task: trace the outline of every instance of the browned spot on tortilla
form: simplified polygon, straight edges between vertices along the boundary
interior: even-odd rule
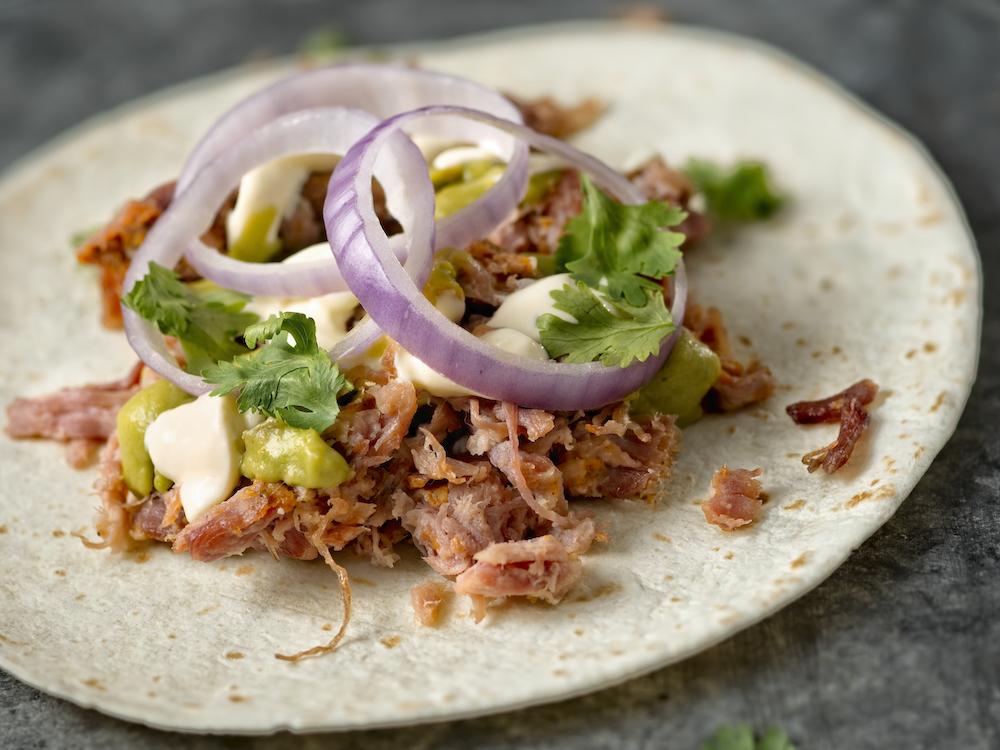
[[[564,676],[568,673],[564,670],[558,669],[560,670],[554,670],[552,674],[555,676],[560,677]]]
[[[156,696],[156,692],[154,691],[150,691],[146,694],[151,698],[155,698]]]
[[[177,639],[177,636],[174,634],[168,634],[167,638],[168,637],[170,639]]]
[[[823,278],[820,283],[820,289],[823,291],[832,291],[834,288],[834,282],[828,278]]]
[[[580,629],[577,629],[573,631],[576,636],[582,636],[584,633],[584,631]]]
[[[13,646],[27,646],[30,645],[26,642],[20,642],[14,641],[0,634],[0,641],[9,644]]]
[[[712,548],[712,552],[713,550],[715,552],[720,551],[721,547],[714,547],[716,548]]]
[[[781,328],[784,330],[789,330],[795,326],[795,323],[791,321],[787,321],[782,324]]]
[[[87,596],[85,594],[81,594],[74,598],[78,601],[83,599]]]
[[[203,709],[203,704],[195,702],[183,702],[181,705],[186,708],[193,709]]]
[[[907,352],[905,356],[907,359],[911,359],[917,354],[917,350],[916,349],[912,349]]]
[[[725,617],[720,619],[719,623],[722,625],[725,625],[733,622],[737,620],[741,617],[741,613],[735,612]]]
[[[797,453],[787,453],[786,456],[788,458],[793,458],[791,459],[797,458],[801,455]]]
[[[575,619],[576,615],[576,613],[568,613],[567,615],[568,619]]]
[[[590,594],[582,594],[571,600],[574,602],[588,602],[604,596],[610,595],[623,590],[622,584],[612,582],[603,585],[595,589]]]
[[[228,697],[231,702],[237,703],[246,702],[250,700],[250,696],[235,695],[231,695]]]
[[[888,269],[886,274],[887,278],[892,279],[899,277],[902,273],[902,268],[899,266],[893,266]]]
[[[373,588],[377,587],[377,584],[374,582],[360,577],[356,577],[351,579],[352,584],[357,584]]]
[[[769,493],[765,492],[761,492],[759,496],[762,502],[762,504],[765,504],[770,501],[770,497]]]
[[[782,507],[787,510],[799,510],[805,507],[806,503],[806,499],[798,499],[788,505]]]
[[[2,524],[4,525],[0,525],[0,534],[4,534],[8,533],[8,528],[6,524]]]
[[[925,447],[923,446],[919,446],[913,455],[914,459],[917,459],[921,457],[925,451]]]
[[[617,649],[611,652],[612,657],[613,656],[621,656],[625,654],[625,650]]]
[[[67,533],[61,530],[55,530],[52,532],[52,536],[57,538],[64,537]]]
[[[877,225],[878,230],[884,234],[891,235],[898,234],[903,228],[902,224],[898,222],[882,222]]]
[[[816,359],[817,358],[823,357],[823,353],[820,351],[813,351],[811,354],[812,358]]]
[[[197,612],[196,615],[200,616],[211,612],[219,608],[219,605],[212,605]]]
[[[876,478],[870,483],[870,487],[873,487],[877,485],[881,480],[880,478]]]
[[[652,536],[657,540],[669,543],[671,541],[669,538],[658,532],[654,532]]]
[[[685,477],[685,481],[689,482],[693,482],[693,476],[689,475],[688,475]]]
[[[89,679],[80,681],[87,686],[106,693],[107,688],[96,678]]]
[[[727,434],[731,435],[735,433],[736,431],[736,427],[735,425],[731,425],[727,427]]]
[[[807,341],[803,338],[799,338],[795,342],[797,346],[804,347],[807,345]]]
[[[733,559],[735,555],[734,552],[730,551],[724,557],[724,559],[729,560]]]
[[[250,575],[253,571],[253,565],[241,565],[236,569],[235,574],[237,576],[243,576]]]
[[[845,232],[848,231],[854,227],[856,222],[854,216],[848,212],[840,216],[837,221],[837,225],[840,230]]]
[[[157,675],[153,677],[153,681],[155,682],[158,682],[162,679],[162,675]]]
[[[801,567],[805,565],[807,561],[808,556],[809,552],[805,552],[791,562],[790,566],[793,570]]]
[[[945,302],[950,302],[953,306],[958,307],[964,303],[966,296],[966,290],[962,289],[956,289],[949,293],[945,298]]]
[[[846,508],[852,508],[865,501],[870,500],[879,500],[884,499],[893,495],[895,491],[893,485],[889,484],[877,489],[870,489],[854,495],[845,505]]]
[[[927,353],[931,353],[935,352],[938,348],[936,344],[932,342],[928,342],[923,345],[923,350]]]
[[[922,217],[918,220],[918,225],[925,227],[934,225],[943,221],[945,216],[940,212],[933,212],[935,213],[928,214]]]
[[[54,571],[55,574],[59,576],[64,577],[68,574],[66,571],[62,569],[58,569]]]
[[[139,564],[143,564],[151,559],[149,555],[146,551],[141,551],[137,553],[134,559],[135,563]]]
[[[934,404],[929,411],[932,413],[936,412],[944,403],[947,395],[947,391],[942,391],[938,396]]]
[[[321,628],[322,630],[326,631],[330,631],[334,628],[333,627],[331,623],[325,623]]]
[[[842,353],[842,349],[838,346],[834,346],[832,349],[832,354],[837,355]]]
[[[663,581],[670,581],[674,579],[674,575],[666,574],[668,575],[664,575]]]
[[[233,660],[238,660],[244,658],[244,654],[238,652],[233,651],[225,653],[225,657],[228,659]]]
[[[677,603],[681,601],[683,601],[678,597],[671,597],[669,601],[672,603]]]
[[[383,645],[390,649],[394,648],[402,642],[402,637],[398,635],[390,636],[383,637],[380,641]]]
[[[745,346],[750,347],[753,345],[752,340],[748,337],[744,335],[739,335],[739,341]]]

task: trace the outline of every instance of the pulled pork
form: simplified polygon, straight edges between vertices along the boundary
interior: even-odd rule
[[[786,407],[786,411],[796,424],[811,424],[840,422],[840,429],[837,440],[828,446],[806,454],[802,460],[811,473],[822,467],[826,473],[833,473],[843,466],[851,456],[857,443],[870,423],[870,415],[865,408],[875,397],[879,386],[866,379],[854,384],[843,391],[828,398],[810,402],[797,402]]]
[[[730,470],[724,466],[713,475],[707,499],[702,503],[702,509],[708,522],[720,526],[723,530],[732,531],[755,520],[762,506],[762,486],[758,478],[762,473],[762,469],[749,470],[743,469]]]

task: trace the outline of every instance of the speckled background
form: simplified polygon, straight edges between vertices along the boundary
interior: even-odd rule
[[[672,19],[732,30],[772,42],[819,68],[924,140],[955,184],[977,237],[985,271],[984,341],[979,379],[958,431],[899,512],[827,582],[780,614],[694,659],[588,698],[486,719],[346,735],[258,738],[180,737],[122,723],[50,698],[0,674],[0,747],[174,747],[181,743],[195,748],[376,747],[694,748],[722,721],[748,721],[760,730],[778,722],[802,748],[994,748],[1000,719],[997,640],[999,532],[993,503],[999,491],[995,364],[998,312],[995,300],[1000,182],[1000,4],[992,2],[810,2],[713,2],[667,2]],[[80,120],[143,93],[264,54],[291,52],[309,28],[335,23],[359,44],[409,41],[550,20],[609,15],[617,6],[607,3],[371,2],[355,9],[345,3],[79,2],[0,2],[0,165],[6,165]]]

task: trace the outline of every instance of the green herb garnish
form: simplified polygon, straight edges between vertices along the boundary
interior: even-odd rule
[[[659,290],[661,278],[672,273],[682,254],[678,249],[685,235],[661,229],[679,224],[687,216],[683,210],[655,201],[638,206],[625,206],[617,203],[599,189],[583,174],[580,178],[584,196],[583,212],[568,221],[555,256],[557,269],[570,271],[574,281],[581,281],[591,288],[607,287],[607,295],[613,303],[625,298],[632,306],[641,307],[646,303],[645,290]]]
[[[245,295],[219,288],[196,291],[182,283],[176,273],[155,263],[150,263],[148,274],[136,283],[132,290],[121,298],[123,304],[157,327],[165,335],[174,336],[179,340],[187,359],[187,368],[190,372],[199,373],[219,360],[227,360],[247,352],[248,348],[235,340],[248,326],[259,319],[256,314],[240,311],[251,298]]]
[[[556,308],[573,316],[577,322],[570,322],[552,314],[542,315],[538,320],[541,342],[552,357],[564,357],[568,363],[581,363],[600,360],[607,366],[628,366],[635,358],[641,361],[658,352],[662,339],[674,330],[672,316],[665,306],[661,278],[673,273],[681,254],[678,248],[685,235],[663,229],[680,223],[687,216],[683,210],[656,201],[638,206],[624,206],[615,202],[598,188],[584,174],[580,176],[584,202],[581,214],[569,220],[554,257],[556,271],[568,271],[575,284],[551,292]],[[613,309],[607,309],[595,289]]]
[[[565,356],[568,363],[585,363],[599,359],[606,366],[620,365],[625,368],[634,359],[641,361],[658,352],[661,340],[675,330],[671,314],[666,308],[662,294],[657,291],[643,291],[644,306],[634,306],[624,299],[611,304],[622,316],[616,315],[607,309],[594,291],[581,281],[575,287],[568,285],[551,293],[557,308],[571,314],[577,322],[573,323],[551,314],[539,316],[538,325],[544,347],[552,357]]]
[[[796,750],[785,733],[776,727],[769,728],[759,740],[755,740],[753,732],[749,725],[743,724],[734,729],[728,726],[723,726],[718,729],[712,739],[702,743],[702,750]]]
[[[708,212],[714,218],[723,222],[754,221],[768,218],[778,210],[784,199],[771,188],[766,167],[760,163],[748,161],[739,162],[733,169],[726,171],[710,162],[693,159],[685,166],[685,172],[704,194],[708,205]]]
[[[244,337],[248,346],[253,347],[259,342],[267,340],[267,344],[249,356],[237,358],[230,362],[220,361],[217,367],[206,370],[202,374],[206,381],[219,385],[211,394],[220,397],[240,388],[237,404],[241,411],[252,410],[278,419],[290,426],[303,429],[313,429],[321,433],[335,422],[340,410],[336,395],[350,385],[317,341],[315,322],[304,314],[296,312],[284,312],[247,328]]]

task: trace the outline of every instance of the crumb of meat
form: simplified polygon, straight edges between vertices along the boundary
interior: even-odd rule
[[[600,117],[604,110],[604,106],[598,99],[590,97],[573,106],[560,105],[553,97],[545,96],[534,99],[521,99],[510,94],[504,95],[518,108],[526,125],[534,130],[553,137],[563,139],[589,126]]]
[[[750,523],[756,518],[762,506],[762,484],[757,478],[762,475],[762,469],[749,470],[743,469],[730,470],[725,465],[714,474],[706,500],[702,504],[702,509],[708,522],[717,525],[724,530],[729,531]]]
[[[411,603],[417,622],[425,626],[432,626],[437,622],[444,600],[445,582],[433,581],[414,586],[410,591]]]
[[[840,422],[840,428],[837,439],[828,446],[806,454],[802,460],[811,473],[822,467],[828,475],[841,468],[851,456],[855,447],[869,425],[871,417],[865,407],[872,402],[879,388],[872,380],[865,379],[830,397],[810,402],[797,402],[786,407],[786,411],[796,424],[810,424]]]
[[[737,361],[719,309],[689,303],[685,312],[684,325],[699,340],[719,356],[722,368],[721,374],[704,399],[703,406],[707,411],[724,412],[734,411],[749,405],[765,401],[775,390],[776,384],[768,368],[764,366],[755,358],[745,367]]]

